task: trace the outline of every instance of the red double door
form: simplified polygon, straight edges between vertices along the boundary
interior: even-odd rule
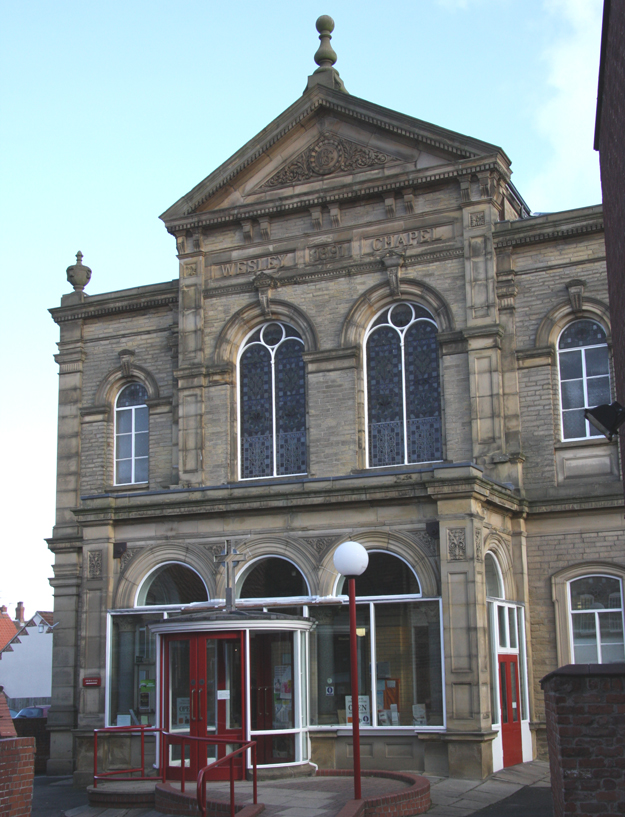
[[[198,633],[168,635],[163,638],[163,723],[166,730],[176,737],[168,743],[165,760],[168,779],[180,779],[184,773],[185,780],[195,780],[200,769],[237,748],[244,737],[245,711],[244,697],[245,646],[244,633],[221,632],[216,634]],[[244,772],[244,757],[240,754],[235,760],[235,779],[242,779]],[[229,779],[229,763],[214,770],[213,779]],[[218,745],[196,740],[186,740],[183,748],[180,738],[219,738],[226,739]]]
[[[504,767],[515,765],[523,762],[521,724],[518,654],[498,654],[501,723],[503,750],[503,763]]]

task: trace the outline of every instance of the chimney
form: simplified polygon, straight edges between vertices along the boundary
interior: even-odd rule
[[[0,605],[0,615],[4,615],[7,614],[7,609],[6,605],[2,605],[1,607]]]
[[[16,625],[20,626],[20,627],[24,625],[24,605],[22,601],[17,603],[16,610],[16,617],[15,621]]]

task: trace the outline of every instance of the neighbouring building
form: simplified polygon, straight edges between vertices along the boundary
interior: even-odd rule
[[[622,227],[625,214],[625,6],[621,3],[604,0],[601,49],[594,145],[600,157],[602,194],[605,218],[606,261],[611,315],[613,327],[613,355],[615,379],[615,397],[625,407],[625,288],[625,237]],[[625,466],[625,451],[621,447],[621,471]]]
[[[14,634],[0,650],[0,681],[11,709],[18,711],[24,707],[45,704],[49,706],[51,699],[53,638],[53,613],[46,611],[38,611],[29,619],[25,621],[23,604],[19,602],[16,611],[16,621],[20,626],[15,628]]]
[[[357,582],[363,767],[414,769],[475,778],[545,752],[545,723],[539,679],[561,664],[623,660],[623,579],[625,575],[623,497],[617,444],[597,435],[584,419],[584,407],[610,401],[613,387],[602,209],[597,206],[533,217],[511,180],[510,161],[503,149],[350,96],[333,66],[330,18],[320,18],[318,65],[300,99],[161,216],[178,249],[178,279],[89,297],[83,290],[92,273],[79,255],[67,274],[74,287],[51,312],[60,329],[57,521],[49,545],[54,554],[55,627],[49,773],[74,773],[77,784],[90,781],[94,727],[157,724],[172,733],[258,739],[261,765],[351,767],[348,619],[342,581],[333,566],[333,553],[341,542],[355,538],[369,550],[369,568]],[[172,746],[164,759],[171,774],[182,772],[180,751]],[[228,587],[235,592],[236,610],[224,610]],[[190,775],[203,758],[193,754],[184,761]]]

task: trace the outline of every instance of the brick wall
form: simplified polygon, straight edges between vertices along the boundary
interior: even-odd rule
[[[31,809],[34,770],[35,738],[1,738],[0,743],[0,813],[4,817],[29,817]]]
[[[598,817],[624,813],[625,809],[625,759],[622,754],[625,735],[625,663],[609,665],[567,665],[545,676],[541,682],[544,693],[554,812],[554,817],[569,815],[592,815]]]

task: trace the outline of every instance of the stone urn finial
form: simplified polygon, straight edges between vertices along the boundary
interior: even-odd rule
[[[82,292],[84,288],[89,282],[93,271],[87,266],[82,264],[83,253],[79,250],[76,255],[76,264],[69,266],[66,271],[67,275],[67,279],[72,285],[75,291]]]
[[[307,90],[320,85],[328,87],[347,93],[346,89],[334,65],[337,60],[337,55],[330,43],[332,33],[335,26],[334,20],[328,15],[321,15],[316,22],[316,28],[319,34],[320,45],[314,56],[315,63],[319,66],[308,79]]]
[[[314,56],[315,61],[320,68],[316,70],[330,70],[337,61],[337,55],[330,44],[331,34],[335,26],[334,20],[328,15],[321,15],[316,22],[316,28],[319,33],[320,45]]]

